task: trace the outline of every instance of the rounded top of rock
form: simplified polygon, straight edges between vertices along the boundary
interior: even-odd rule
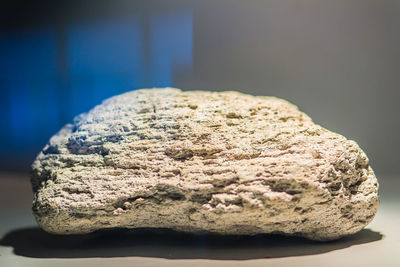
[[[200,229],[226,233],[250,233],[274,231],[293,233],[298,229],[305,236],[316,239],[332,239],[344,234],[336,232],[344,225],[339,226],[333,221],[341,219],[341,210],[351,201],[377,200],[376,180],[366,156],[356,143],[313,123],[311,119],[287,101],[273,97],[253,96],[237,92],[183,91],[174,88],[137,90],[110,98],[90,111],[75,118],[74,123],[66,125],[52,138],[33,163],[32,183],[35,194],[33,211],[40,225],[50,232],[87,232],[106,227],[154,226],[181,229]],[[322,216],[327,220],[320,225],[333,224],[336,228],[308,230],[306,222],[315,223],[311,218],[314,208],[297,210],[297,215],[283,207],[294,203],[308,205],[329,205],[336,207],[322,212],[316,210],[314,216]],[[250,219],[231,218],[219,226],[215,214],[242,213],[252,217],[255,209],[263,210],[269,219],[238,228],[237,224],[244,223]],[[373,213],[375,208],[359,217],[351,216],[346,234],[362,228],[372,217],[365,218]],[[174,216],[160,215],[161,209],[148,214],[139,210],[146,202],[164,206]],[[304,226],[294,225],[282,231],[273,225],[288,220],[287,215],[303,222]],[[180,203],[185,210],[181,215],[169,210]],[[135,225],[126,214],[132,205],[136,207],[130,214],[135,217]],[[189,217],[197,215],[204,219],[184,221]],[[95,216],[99,221],[88,223],[90,216]],[[117,216],[110,220],[109,213]],[[254,224],[265,223],[263,227]],[[72,222],[64,226],[66,220]]]
[[[44,149],[44,154],[61,150],[74,154],[107,154],[104,143],[113,143],[132,138],[138,138],[144,140],[154,139],[158,142],[170,141],[174,143],[186,142],[186,146],[191,146],[195,143],[209,143],[212,139],[221,145],[227,145],[232,141],[238,149],[234,157],[245,157],[257,151],[257,147],[269,141],[273,141],[282,136],[288,134],[292,128],[305,130],[305,134],[324,130],[320,127],[316,127],[308,116],[299,111],[297,107],[284,100],[275,97],[253,96],[233,91],[216,92],[204,91],[184,91],[174,88],[165,88],[161,89],[142,89],[111,97],[87,113],[81,114],[74,119],[74,124],[65,126],[57,137],[51,140],[49,146]],[[63,146],[59,137],[69,135],[68,142]],[[227,139],[225,143],[221,143],[223,139]]]

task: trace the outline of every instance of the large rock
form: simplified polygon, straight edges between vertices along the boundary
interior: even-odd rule
[[[377,181],[366,156],[356,143],[313,123],[311,119],[287,101],[271,97],[257,97],[234,92],[182,91],[177,88],[138,90],[110,98],[86,114],[79,115],[73,124],[68,124],[53,136],[33,164],[32,183],[34,192],[33,211],[39,225],[48,232],[60,234],[88,233],[102,228],[121,227],[131,228],[146,227],[159,227],[191,232],[206,231],[227,234],[277,233],[302,236],[318,240],[330,240],[358,232],[372,220],[378,208]]]

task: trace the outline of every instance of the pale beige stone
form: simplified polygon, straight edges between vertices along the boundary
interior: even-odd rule
[[[138,90],[110,98],[87,113],[77,117],[74,123],[66,125],[51,139],[33,164],[32,183],[34,192],[33,211],[39,225],[48,232],[60,234],[88,233],[99,229],[115,227],[137,228],[142,227],[160,227],[192,232],[207,231],[225,234],[244,234],[275,233],[298,235],[317,240],[332,240],[359,231],[371,221],[378,208],[378,183],[365,155],[356,143],[313,123],[310,118],[288,102],[274,97],[257,97],[236,92],[181,91],[177,88]]]

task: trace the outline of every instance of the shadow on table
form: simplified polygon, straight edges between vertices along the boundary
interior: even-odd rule
[[[105,230],[86,235],[61,236],[49,234],[38,228],[25,228],[9,232],[0,242],[0,246],[13,246],[15,254],[28,257],[39,258],[79,258],[102,257],[124,257],[133,256],[175,259],[207,259],[230,260],[241,260],[267,258],[274,258],[320,254],[349,247],[355,245],[373,242],[383,239],[383,235],[368,229],[365,229],[354,235],[345,237],[339,240],[327,242],[317,242],[298,237],[288,237],[277,235],[268,235],[242,236],[206,234],[192,234],[163,229],[147,229],[127,230],[121,229]]]

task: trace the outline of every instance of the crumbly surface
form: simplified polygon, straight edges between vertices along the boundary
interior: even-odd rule
[[[204,231],[227,234],[279,233],[289,235],[298,235],[317,240],[333,240],[359,231],[373,219],[378,207],[378,184],[367,157],[355,142],[315,124],[295,106],[282,99],[248,95],[236,92],[182,91],[174,88],[137,90],[110,98],[87,113],[78,116],[73,124],[68,124],[52,137],[33,164],[31,180],[34,192],[33,212],[39,225],[48,232],[60,234],[88,233],[99,229],[117,227],[135,228],[142,227],[159,227],[191,232]]]

